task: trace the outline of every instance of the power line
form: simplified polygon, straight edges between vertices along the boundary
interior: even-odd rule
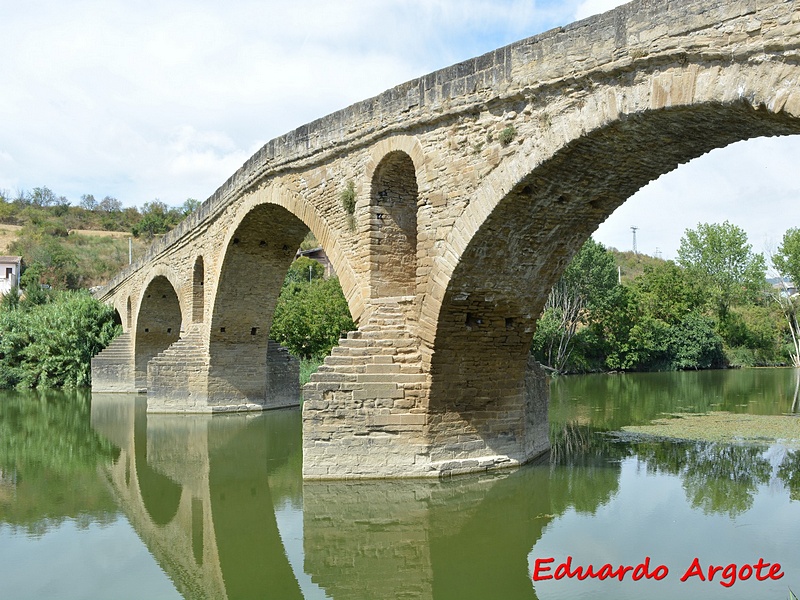
[[[636,232],[638,228],[637,226],[631,226],[631,229],[633,233],[633,254],[638,255],[637,247]]]

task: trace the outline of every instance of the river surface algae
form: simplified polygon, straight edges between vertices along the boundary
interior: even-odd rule
[[[764,415],[738,414],[722,411],[705,413],[671,413],[666,417],[653,420],[649,425],[634,425],[621,427],[627,433],[676,439],[718,442],[751,443],[768,444],[778,442],[788,447],[800,449],[800,418],[793,415]]]

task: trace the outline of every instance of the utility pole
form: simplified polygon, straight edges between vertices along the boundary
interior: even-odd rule
[[[132,264],[132,237],[129,237],[129,265]]]
[[[633,233],[633,253],[638,256],[637,245],[636,236],[636,232],[638,228],[637,226],[631,226],[631,229]]]

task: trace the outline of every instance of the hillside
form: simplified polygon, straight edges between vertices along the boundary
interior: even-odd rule
[[[619,251],[611,247],[609,251],[613,255],[615,262],[621,273],[621,279],[623,283],[629,283],[644,273],[645,267],[649,266],[656,267],[666,262],[665,260],[640,253],[636,254],[631,251]]]
[[[98,203],[90,196],[82,196],[80,206],[72,206],[66,198],[58,197],[46,188],[36,188],[30,192],[19,192],[17,199],[11,200],[0,191],[0,254],[22,256],[25,275],[55,289],[76,289],[92,287],[106,282],[129,262],[129,238],[134,261],[143,254],[156,236],[167,232],[200,204],[190,199],[180,208],[171,208],[158,201],[145,204],[142,210],[132,207],[123,209],[120,202],[110,197]]]
[[[11,254],[11,245],[18,239],[19,233],[24,227],[18,225],[0,224],[0,254],[5,255]],[[127,240],[131,236],[131,232],[119,231],[109,231],[93,229],[77,229],[69,232],[70,235],[78,235],[88,237],[93,237],[114,238]]]

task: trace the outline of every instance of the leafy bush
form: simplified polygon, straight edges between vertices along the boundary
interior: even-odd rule
[[[120,331],[120,327],[114,323],[114,309],[93,299],[87,292],[62,292],[54,296],[51,301],[38,305],[22,304],[18,309],[0,311],[0,387],[44,388],[85,386],[90,384],[90,358],[104,348]]]
[[[291,353],[301,358],[324,358],[337,343],[342,334],[356,328],[337,278],[316,279],[299,283],[288,280],[284,285],[275,310],[270,337],[288,348]]]
[[[722,340],[715,330],[713,320],[696,313],[691,313],[682,320],[680,324],[671,328],[669,346],[672,367],[678,370],[720,368],[724,365],[723,346]]]
[[[718,328],[726,346],[726,350],[738,347],[747,348],[749,359],[742,363],[733,363],[739,366],[764,366],[785,362],[788,357],[783,354],[781,328],[783,324],[780,314],[775,314],[776,306],[745,305],[732,308]],[[746,354],[736,353],[740,359]]]

